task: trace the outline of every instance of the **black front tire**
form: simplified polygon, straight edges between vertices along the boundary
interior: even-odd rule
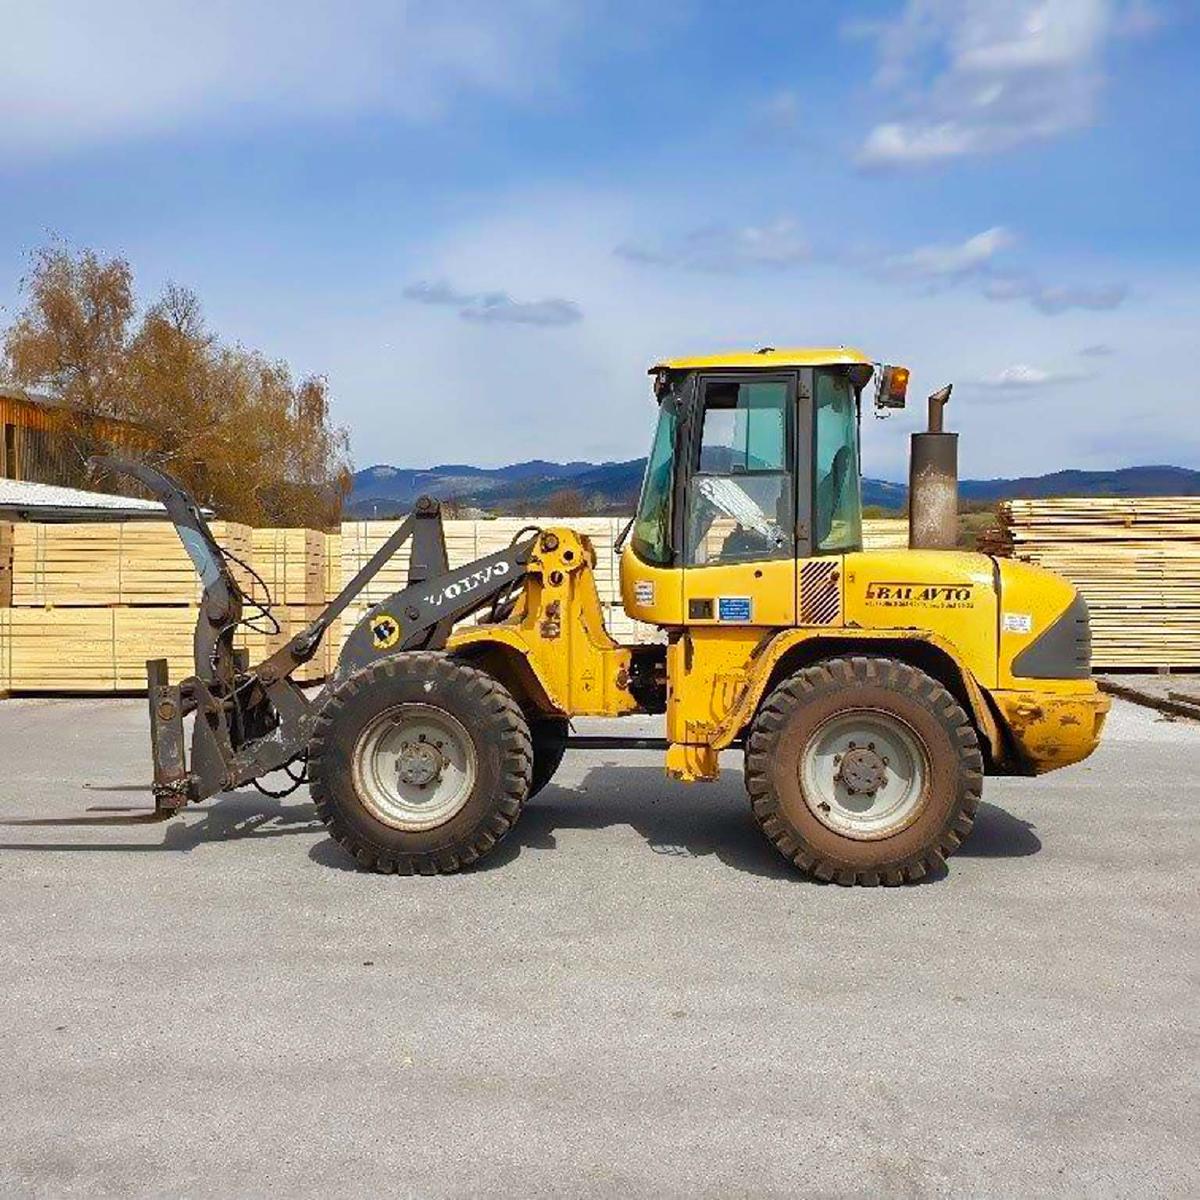
[[[336,841],[364,868],[386,873],[452,873],[490,853],[516,823],[529,792],[533,761],[530,734],[526,719],[508,691],[488,673],[438,652],[408,652],[378,661],[336,686],[315,723],[309,751],[310,790],[319,815]],[[356,789],[354,763],[359,739],[390,711],[408,704],[448,714],[465,730],[473,756],[474,780],[461,807],[443,823],[428,829],[398,828],[382,820]]]

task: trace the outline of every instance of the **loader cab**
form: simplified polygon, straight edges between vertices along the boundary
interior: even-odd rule
[[[861,549],[859,418],[862,389],[874,373],[871,364],[855,351],[774,351],[663,363],[652,370],[660,412],[629,544],[622,562],[623,595],[640,618],[667,625],[702,622],[787,626],[797,622],[797,561]]]

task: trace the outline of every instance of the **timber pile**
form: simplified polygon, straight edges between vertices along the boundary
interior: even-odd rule
[[[42,524],[20,522],[12,526],[13,580],[12,604],[17,607],[87,607],[117,605],[197,605],[202,592],[196,572],[170,522],[161,521],[119,522]],[[245,562],[253,554],[249,526],[214,521],[212,528],[218,543]],[[250,588],[249,576],[235,564],[234,572],[242,588]]]
[[[981,550],[1016,557],[1055,571],[1076,585],[1087,600],[1091,616],[1094,667],[1101,668],[1200,667],[1200,497],[1161,497],[1157,498],[1014,500],[999,505],[999,525],[979,541]]]
[[[908,545],[908,518],[874,518],[863,520],[863,547],[867,550],[891,550],[906,549]]]
[[[106,692],[144,689],[146,658],[167,657],[173,679],[191,673],[191,640],[201,591],[194,570],[169,522],[0,525],[0,692]],[[302,529],[255,529],[230,523],[212,523],[219,542],[259,574],[261,585],[243,566],[232,565],[239,583],[252,599],[264,599],[263,584],[269,590],[279,631],[247,609],[255,628],[243,630],[238,640],[257,662],[305,627],[357,572],[396,527],[396,522],[346,522],[339,533],[322,534]],[[590,537],[597,556],[595,578],[607,626],[616,640],[635,643],[662,639],[661,631],[629,619],[620,602],[618,557],[612,549],[627,520],[620,517],[574,518],[539,517],[445,522],[450,563],[456,567],[505,547],[525,525],[565,524]],[[405,584],[408,564],[406,547],[376,578],[324,640],[319,656],[297,676],[302,680],[322,679],[333,668],[343,637],[366,610]],[[907,523],[902,519],[865,521],[864,540],[869,549],[906,545]]]
[[[7,538],[11,543],[11,607],[0,608],[0,692],[104,692],[144,690],[147,658],[166,657],[173,679],[192,674],[192,639],[201,591],[198,577],[172,526],[166,521],[43,525],[18,522],[0,536],[0,552]],[[324,605],[328,581],[325,535],[306,530],[253,530],[243,525],[215,522],[211,525],[219,544],[255,571],[272,593],[274,623],[246,607],[254,628],[243,628],[237,640],[257,660],[273,652],[311,621]],[[336,638],[327,638],[316,658],[297,673],[299,681],[323,679],[337,655]],[[263,588],[248,568],[233,562],[230,567],[243,590],[254,599],[265,599]]]
[[[9,620],[12,591],[12,524],[0,521],[0,697],[6,696],[10,687],[10,657],[11,637]]]

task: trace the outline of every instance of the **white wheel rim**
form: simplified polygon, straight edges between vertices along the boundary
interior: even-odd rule
[[[913,823],[927,802],[929,762],[921,740],[908,724],[890,713],[866,709],[839,713],[825,720],[809,738],[800,761],[800,782],[805,803],[816,818],[835,833],[857,840],[873,840],[891,836]]]
[[[391,708],[375,717],[357,738],[352,759],[353,782],[358,796],[373,817],[392,828],[412,832],[431,829],[447,822],[464,807],[474,788],[477,774],[475,747],[465,727],[448,712],[416,702]]]

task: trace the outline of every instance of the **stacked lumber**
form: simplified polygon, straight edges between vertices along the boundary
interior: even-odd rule
[[[337,597],[342,588],[341,532],[324,533],[324,604],[327,605]],[[348,631],[352,626],[344,625],[342,616],[334,619],[327,632],[318,653],[320,677],[329,677],[335,668],[343,641],[343,629]]]
[[[319,616],[324,607],[323,602],[310,605],[278,605],[272,608],[268,618],[261,614],[247,613],[249,624],[243,626],[235,640],[235,644],[248,650],[251,663],[259,662],[281,649],[295,636],[301,632]],[[335,627],[323,640],[314,657],[295,671],[291,677],[301,683],[322,681],[330,672],[340,647],[338,642],[339,632]]]
[[[873,518],[863,520],[863,547],[867,550],[893,550],[906,549],[908,545],[908,522],[906,518]]]
[[[175,678],[191,671],[191,639],[200,592],[195,572],[169,522],[0,526],[0,691],[106,691],[142,688],[145,657],[166,655]],[[317,615],[386,540],[398,522],[346,522],[339,533],[320,534],[301,529],[262,529],[217,522],[212,525],[219,542],[258,573],[261,584],[235,563],[234,571],[247,594],[261,601],[269,591],[278,628],[258,617],[238,640],[256,661],[275,651]],[[505,547],[526,525],[568,525],[589,537],[596,551],[596,583],[608,630],[621,642],[661,640],[661,631],[630,619],[620,603],[618,556],[612,550],[626,517],[575,518],[533,517],[444,523],[451,566],[458,566]],[[345,635],[367,609],[403,586],[407,579],[408,547],[397,554],[328,634],[316,659],[297,674],[301,680],[322,678],[331,671]],[[907,545],[907,521],[899,518],[864,521],[864,546],[869,549],[901,549]],[[13,569],[5,575],[5,545],[12,545]],[[2,608],[8,597],[16,607],[9,613]]]
[[[12,557],[13,535],[13,524],[6,522],[0,522],[0,609],[10,607],[12,602],[13,574]]]
[[[279,649],[314,620],[325,606],[328,583],[326,559],[326,534],[303,528],[260,528],[251,531],[251,564],[253,571],[246,593],[251,601],[270,604],[270,615],[267,619],[248,610],[252,625],[244,630],[242,639],[254,663]],[[329,657],[336,643],[339,631],[335,630],[323,640],[316,656],[294,673],[293,678],[300,682],[310,682],[325,678],[329,669]]]
[[[146,659],[166,657],[173,679],[193,673],[192,642],[201,592],[199,578],[172,525],[164,520],[86,524],[14,524],[12,530],[11,608],[0,610],[0,692],[104,692],[144,690]],[[215,521],[211,526],[218,543],[232,556],[231,569],[240,586],[253,600],[273,602],[269,620],[247,605],[251,626],[241,629],[235,642],[257,660],[277,650],[315,618],[324,606],[329,579],[325,535],[307,530],[253,530],[243,525]],[[324,679],[337,652],[337,632],[295,676],[300,682]]]
[[[1094,666],[1101,668],[1200,667],[1200,497],[1013,500],[999,505],[999,526],[980,541],[990,552],[1013,556],[1054,571],[1074,583],[1086,597],[1091,615]]]
[[[17,523],[12,526],[13,581],[12,605],[18,607],[51,606],[165,605],[198,604],[202,592],[194,567],[171,523],[164,521],[53,524]],[[249,560],[253,549],[249,526],[214,521],[211,528],[219,544],[244,562]],[[234,572],[240,585],[248,589],[251,578],[235,563]]]
[[[259,601],[267,600],[276,605],[318,605],[324,603],[327,586],[325,559],[325,533],[301,528],[262,528],[250,531],[251,563],[254,573],[246,590],[249,597]]]
[[[341,532],[324,533],[324,556],[325,562],[324,585],[324,598],[327,603],[337,596],[342,587],[341,568]]]
[[[6,697],[11,688],[11,609],[6,607],[0,607],[0,698]]]

